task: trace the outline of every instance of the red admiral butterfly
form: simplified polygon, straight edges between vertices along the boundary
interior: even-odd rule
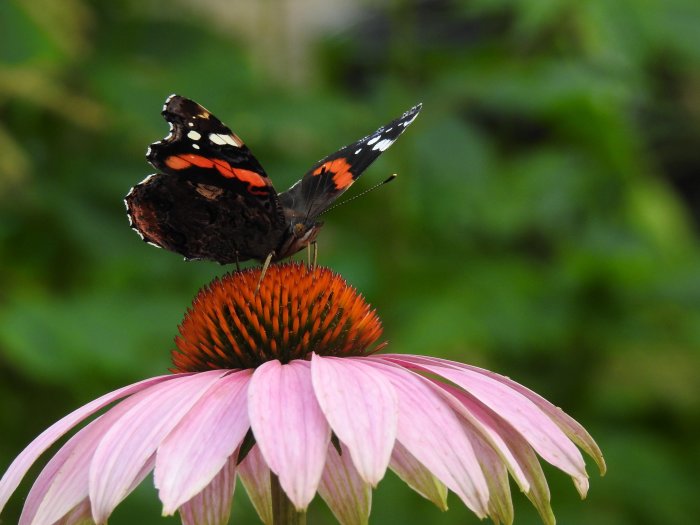
[[[371,134],[317,162],[301,179],[286,191],[278,194],[261,165],[241,139],[212,114],[194,101],[172,94],[166,101],[162,113],[171,128],[169,136],[152,144],[147,151],[147,160],[160,172],[149,176],[131,189],[125,199],[131,227],[148,243],[179,253],[187,259],[206,259],[225,264],[251,259],[276,261],[290,256],[315,241],[322,223],[317,220],[381,153],[387,149],[415,119],[421,108],[420,104]]]

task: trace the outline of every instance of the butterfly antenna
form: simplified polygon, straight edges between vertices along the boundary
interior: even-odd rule
[[[328,208],[319,214],[319,216],[324,214],[342,205],[344,205],[356,199],[365,195],[370,192],[375,190],[384,185],[394,180],[398,176],[397,174],[393,174],[385,180],[365,190],[360,193],[349,198],[343,201],[337,203]]]

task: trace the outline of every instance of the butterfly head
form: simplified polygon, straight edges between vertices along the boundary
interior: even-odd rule
[[[280,247],[278,248],[275,259],[278,260],[288,257],[296,253],[315,241],[324,222],[314,220],[310,221],[304,219],[300,217],[291,219],[287,233]]]

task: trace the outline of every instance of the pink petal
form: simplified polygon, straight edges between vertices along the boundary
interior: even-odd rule
[[[93,518],[96,523],[104,523],[115,507],[128,493],[129,489],[146,462],[153,454],[162,441],[206,391],[224,375],[224,371],[218,370],[199,373],[153,387],[148,391],[148,395],[142,399],[116,422],[106,433],[95,451],[89,474],[89,492],[92,505]]]
[[[463,419],[466,435],[477,434],[480,439],[485,439],[490,445],[492,449],[500,455],[502,461],[507,467],[523,492],[527,492],[530,488],[528,480],[521,466],[511,450],[508,443],[501,434],[500,427],[494,420],[496,416],[488,409],[463,391],[450,385],[431,379],[432,385],[442,393],[453,408]]]
[[[432,502],[441,510],[445,511],[448,509],[447,502],[448,491],[446,486],[441,482],[412,455],[400,442],[396,442],[392,455],[390,467],[398,476],[402,480],[420,495]]]
[[[584,461],[579,450],[557,425],[530,400],[501,381],[474,370],[436,364],[429,358],[381,356],[401,365],[439,375],[461,387],[510,423],[545,460],[572,476],[579,491],[585,494],[588,484]]]
[[[398,403],[393,386],[381,373],[359,359],[330,357],[324,358],[314,354],[311,365],[312,381],[317,400],[334,433],[347,447],[357,469],[363,479],[374,486],[382,479],[388,466],[396,436],[398,417]]]
[[[53,523],[53,525],[67,525],[92,524],[90,504],[87,498],[86,498],[72,509],[72,510],[61,519]]]
[[[512,427],[509,431],[504,431],[503,435],[508,434],[509,445],[511,449],[521,465],[530,485],[530,490],[524,493],[537,510],[543,522],[547,525],[555,525],[555,519],[550,502],[550,493],[546,478],[538,459],[532,448],[529,445]]]
[[[436,358],[427,358],[435,364],[442,366],[450,366],[470,370],[487,376],[503,383],[520,393],[534,403],[543,412],[555,422],[568,437],[591,457],[593,458],[599,468],[601,475],[605,475],[606,467],[601,450],[585,428],[562,410],[528,388],[506,377],[491,371],[453,361]],[[412,359],[420,356],[403,356]]]
[[[71,478],[67,480],[65,493],[55,491],[47,498],[48,493],[55,485],[55,481],[58,476],[65,478],[75,477],[75,473],[79,475],[82,471],[73,469],[71,464],[67,466],[68,476],[62,473],[65,463],[74,458],[83,458],[82,451],[80,445],[85,442],[84,438],[94,427],[97,421],[95,421],[72,437],[51,459],[44,468],[33,485],[25,501],[18,525],[30,525],[41,508],[42,512],[39,523],[53,523],[68,513],[79,504],[81,500],[87,500],[87,471],[85,470],[84,490],[80,491]],[[72,454],[78,448],[78,457]],[[57,495],[59,500],[55,501]]]
[[[183,525],[226,525],[229,521],[236,480],[236,466],[238,453],[234,452],[219,472],[203,490],[181,506],[179,510]]]
[[[262,522],[266,525],[272,525],[273,521],[270,478],[270,471],[262,456],[257,445],[248,452],[245,458],[238,467],[238,474],[248,495]]]
[[[256,441],[269,467],[278,477],[282,488],[298,510],[304,510],[313,498],[322,474],[328,444],[330,440],[330,428],[316,400],[311,381],[310,364],[306,361],[296,360],[284,365],[275,360],[266,362],[255,370],[249,388],[249,416]]]
[[[159,490],[159,496],[164,506],[163,515],[171,515],[185,502],[204,489],[224,466],[229,458],[242,441],[250,426],[247,411],[247,386],[253,371],[244,370],[226,375],[204,394],[177,426],[164,440],[158,448],[154,476],[156,486]]]
[[[606,465],[601,451],[597,444],[583,426],[566,413],[560,408],[554,405],[533,391],[506,377],[487,370],[483,370],[476,367],[472,367],[473,370],[493,378],[509,386],[526,397],[555,422],[566,435],[595,461],[602,476],[606,473]]]
[[[54,522],[42,522],[36,519],[36,523],[53,523],[53,525],[94,525],[90,503],[87,497],[83,500],[60,519]],[[152,470],[154,465],[154,458],[150,458],[139,473],[130,487],[128,492],[132,492]]]
[[[363,358],[374,364],[394,384],[399,400],[399,414],[397,438],[413,456],[460,497],[467,506],[481,518],[486,516],[489,496],[486,481],[471,444],[465,435],[458,417],[443,398],[434,389],[425,378],[407,370],[386,362],[383,356]]]
[[[337,520],[343,525],[367,525],[371,506],[371,486],[363,480],[356,468],[347,447],[341,444],[342,455],[339,454],[333,445],[329,445],[327,455],[325,467],[318,490],[320,495],[328,505]]]
[[[69,414],[51,426],[36,438],[17,456],[0,481],[0,513],[4,507],[7,501],[31,466],[42,453],[74,426],[92,414],[110,403],[161,382],[169,381],[187,374],[181,375],[169,375],[152,378],[130,385],[104,395]]]
[[[449,385],[441,385],[444,389],[452,394],[456,400],[463,404],[464,408],[472,417],[469,421],[478,420],[481,429],[486,429],[486,436],[494,449],[501,453],[501,459],[510,469],[511,473],[521,489],[531,501],[538,511],[544,523],[548,525],[554,525],[554,517],[550,503],[550,495],[546,479],[538,460],[532,448],[524,438],[509,423],[464,392]]]
[[[144,390],[123,401],[81,430],[69,440],[47,464],[38,477],[27,497],[19,524],[26,525],[33,523],[52,523],[64,516],[73,508],[88,497],[89,466],[95,451],[103,436],[115,422],[141,399],[148,394],[148,390]]]
[[[505,464],[496,451],[464,420],[465,432],[470,438],[485,477],[489,490],[489,499],[488,503],[489,515],[494,523],[512,524],[514,515],[507,469]]]

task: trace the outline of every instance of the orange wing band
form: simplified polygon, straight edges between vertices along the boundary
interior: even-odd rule
[[[227,161],[220,159],[211,159],[199,155],[191,154],[182,154],[168,157],[165,161],[166,166],[174,170],[183,170],[193,166],[201,168],[215,168],[223,177],[237,179],[248,184],[253,187],[265,187],[268,185],[266,179],[257,173],[246,169],[232,167]]]
[[[336,189],[341,190],[347,189],[354,181],[353,175],[351,172],[351,165],[343,158],[339,158],[325,163],[312,172],[315,177],[324,173],[329,173],[333,174],[332,179],[335,185]]]

